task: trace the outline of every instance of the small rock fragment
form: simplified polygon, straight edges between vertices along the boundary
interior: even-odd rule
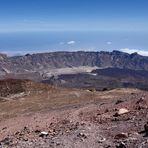
[[[106,138],[102,137],[98,140],[98,143],[102,143],[102,142],[106,141]]]
[[[117,105],[118,104],[122,103],[124,101],[120,100],[117,100],[115,104]]]
[[[28,138],[24,137],[23,140],[24,141],[28,141]]]
[[[141,103],[145,100],[144,99],[143,97],[139,99],[136,103],[137,104]]]
[[[6,145],[11,145],[9,144],[13,141],[8,137],[4,139],[0,142],[3,143]]]
[[[44,132],[44,131],[40,133],[39,137],[43,137],[41,138],[48,136],[48,132]]]
[[[117,112],[112,116],[116,117],[120,116],[119,115]],[[115,119],[116,121],[116,118]],[[113,120],[114,120],[114,119],[113,118]]]
[[[4,127],[3,129],[2,127],[2,130],[6,130],[7,128],[8,127]]]
[[[119,108],[118,115],[121,115],[129,112],[129,110],[125,108],[121,108],[120,110]]]
[[[144,126],[144,130],[146,134],[147,137],[148,135],[148,121]]]
[[[117,134],[114,138],[115,139],[124,139],[128,138],[128,133],[121,133]]]
[[[76,136],[81,137],[85,139],[88,137],[83,133],[80,133]]]
[[[115,147],[117,148],[126,148],[126,147],[125,143],[121,142],[120,144]]]
[[[42,132],[41,131],[37,129],[38,130],[33,131],[38,134]]]

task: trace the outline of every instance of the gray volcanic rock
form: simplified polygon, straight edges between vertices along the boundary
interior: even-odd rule
[[[48,80],[44,80],[43,82],[54,85],[71,88],[83,88],[100,90],[104,90],[124,87],[135,88],[146,90],[148,90],[148,71],[142,70],[134,70],[123,68],[125,69],[115,68],[105,68],[103,69],[98,69],[94,70],[90,73],[86,73],[68,74],[64,74],[60,75],[57,77],[54,76],[49,78]]]
[[[3,60],[7,58],[7,55],[5,54],[0,53],[0,60]]]
[[[0,59],[4,59],[0,61],[0,70],[1,74],[12,73],[19,73],[42,72],[43,70],[57,68],[73,67],[86,66],[95,66],[103,68],[110,67],[123,68],[137,70],[148,70],[148,57],[146,57],[136,54],[138,53],[129,54],[118,51],[108,52],[100,51],[102,52],[87,52],[80,51],[76,52],[57,52],[45,53],[31,54],[33,55],[28,54],[24,56],[20,56],[10,57],[0,56]]]

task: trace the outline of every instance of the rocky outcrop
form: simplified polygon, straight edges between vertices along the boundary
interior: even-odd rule
[[[32,93],[40,91],[50,90],[52,88],[48,85],[42,84],[43,83],[38,83],[28,80],[23,80],[11,79],[8,79],[4,80],[0,80],[0,97],[5,97],[20,93]]]

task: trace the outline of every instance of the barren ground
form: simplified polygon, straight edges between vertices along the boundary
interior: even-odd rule
[[[51,88],[49,90],[37,91],[33,93],[21,95],[17,93],[17,96],[10,98],[10,96],[4,99],[0,103],[0,147],[21,148],[148,148],[148,140],[147,133],[144,126],[148,120],[148,92],[135,89],[117,89],[109,91],[100,92],[94,91],[73,89]],[[126,108],[128,112],[120,115],[117,113],[122,108]]]

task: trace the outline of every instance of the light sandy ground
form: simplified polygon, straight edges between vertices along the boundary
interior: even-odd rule
[[[57,76],[63,74],[70,74],[85,73],[89,73],[93,70],[97,69],[99,68],[95,66],[95,67],[84,66],[81,66],[77,67],[65,68],[61,68],[57,69],[59,68],[47,70],[43,72],[43,76],[49,77],[53,76]]]

